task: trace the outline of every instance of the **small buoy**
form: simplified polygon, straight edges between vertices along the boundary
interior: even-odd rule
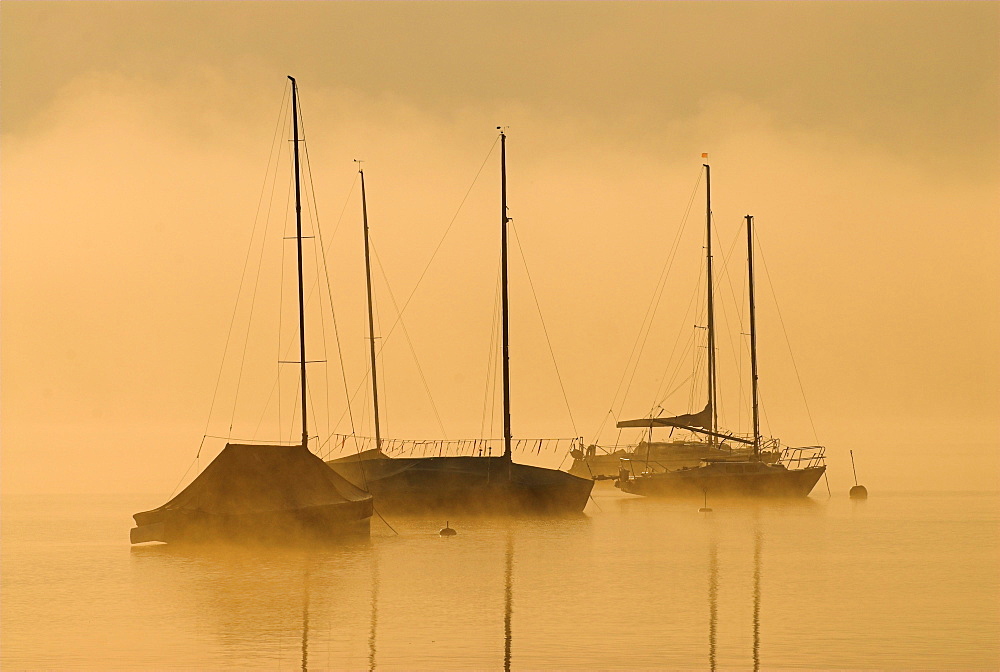
[[[698,510],[699,512],[704,513],[712,512],[712,509],[707,506],[707,489],[703,490],[704,494],[704,506]]]
[[[457,534],[457,531],[449,527],[449,521],[446,521],[446,526],[439,531],[439,536],[453,536]]]
[[[853,449],[850,453],[852,465],[852,470],[854,474],[855,484],[849,491],[849,495],[851,499],[867,499],[868,495],[867,490],[864,486],[857,483],[857,478],[853,455]]]

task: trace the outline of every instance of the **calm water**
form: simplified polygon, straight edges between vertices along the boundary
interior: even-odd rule
[[[1000,661],[1000,494],[880,494],[861,504],[824,493],[804,503],[737,507],[716,501],[713,514],[698,514],[698,505],[630,498],[601,483],[584,517],[570,520],[451,520],[458,537],[437,537],[444,520],[392,518],[398,537],[377,521],[370,541],[317,550],[220,549],[174,550],[166,546],[129,547],[130,513],[160,504],[164,497],[8,497],[3,503],[1,664],[4,669],[192,669],[503,669],[704,669],[856,668],[899,669],[998,669]]]

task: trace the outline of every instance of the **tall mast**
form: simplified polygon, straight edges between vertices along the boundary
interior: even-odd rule
[[[708,403],[710,407],[711,423],[711,432],[718,433],[716,361],[713,275],[711,190],[710,169],[709,164],[702,164],[706,172],[706,218],[707,242],[706,246],[707,264],[707,321],[708,343]],[[710,445],[714,445],[717,438],[710,434],[709,439]]]
[[[296,229],[298,281],[300,355],[301,414],[302,422],[302,447],[307,448],[308,441],[307,414],[306,358],[303,265],[302,230],[300,183],[299,150],[299,138],[297,96],[297,85],[294,77],[288,76],[292,84],[292,101],[295,195]]]
[[[504,457],[508,462],[512,461],[511,440],[509,366],[509,323],[508,291],[507,226],[509,220],[507,213],[506,166],[505,151],[505,134],[500,127],[501,153],[501,196],[502,204],[501,223],[502,227],[501,274],[502,296],[502,364],[504,435]]]
[[[755,460],[759,459],[760,444],[758,390],[757,356],[756,341],[755,310],[753,266],[752,223],[753,218],[750,214],[745,216],[747,233],[748,265],[750,336],[751,352],[752,382],[753,428],[754,435],[753,452]]]
[[[376,444],[376,448],[380,450],[381,446],[378,400],[378,391],[376,371],[376,352],[374,331],[372,289],[369,244],[369,232],[364,174],[359,161],[359,170],[361,182],[361,189],[363,212],[365,259],[366,272],[370,350],[372,391],[373,397],[374,427]]]

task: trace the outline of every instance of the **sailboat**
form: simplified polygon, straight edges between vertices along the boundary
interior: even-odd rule
[[[501,354],[503,381],[504,451],[500,456],[471,455],[423,457],[387,457],[381,450],[381,437],[377,435],[375,448],[358,455],[327,461],[331,468],[358,485],[364,485],[377,499],[380,510],[398,512],[435,511],[439,512],[516,514],[523,513],[581,513],[589,498],[594,482],[562,471],[513,462],[510,403],[509,342],[507,268],[507,207],[505,134],[501,129],[501,231],[502,345]],[[375,373],[375,353],[373,344],[371,353],[373,400],[377,400],[377,377]],[[367,212],[362,186],[363,210],[365,214],[366,268],[370,268],[368,263]],[[372,330],[370,278],[369,269],[369,328]]]
[[[618,476],[622,459],[641,466],[643,471],[667,471],[699,465],[705,458],[718,458],[735,459],[749,456],[750,449],[742,444],[735,445],[723,443],[716,445],[691,437],[654,441],[642,440],[635,444],[608,446],[592,444],[583,448],[574,448],[569,454],[574,458],[568,473],[598,480],[609,480]],[[780,460],[780,450],[776,439],[763,439],[760,454],[762,460],[769,463]]]
[[[152,541],[179,542],[250,541],[254,542],[311,541],[346,535],[369,534],[373,495],[357,487],[327,467],[321,459],[309,450],[302,232],[297,85],[295,78],[291,79],[298,277],[298,312],[301,416],[301,443],[297,445],[261,445],[227,444],[217,457],[182,491],[158,508],[133,514],[137,526],[131,529],[130,538],[133,544]]]
[[[749,439],[722,432],[718,425],[713,278],[711,188],[710,165],[704,164],[706,174],[708,397],[705,408],[696,413],[667,417],[653,417],[617,422],[619,428],[637,427],[648,428],[651,434],[653,427],[678,428],[705,435],[710,447],[717,447],[726,441],[750,447],[748,456],[703,457],[701,465],[657,472],[643,471],[637,474],[629,461],[623,461],[616,484],[623,491],[639,495],[668,496],[672,495],[807,496],[825,472],[825,447],[782,447],[779,460],[770,463],[763,458],[759,419],[756,331],[753,270],[752,216],[746,216],[748,266],[752,400],[753,414],[753,437]]]

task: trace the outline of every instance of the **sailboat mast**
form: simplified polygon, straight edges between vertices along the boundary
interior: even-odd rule
[[[755,311],[755,303],[753,270],[752,215],[746,215],[748,262],[749,308],[752,392],[753,432],[754,439],[753,450],[754,459],[760,459],[760,439],[759,416],[757,359]]]
[[[711,423],[711,432],[718,433],[716,359],[715,336],[714,301],[713,271],[711,189],[710,168],[709,164],[702,164],[706,172],[706,230],[707,284],[708,378],[708,403],[710,407]],[[709,434],[709,445],[715,445],[717,438]]]
[[[307,397],[305,327],[302,231],[300,179],[298,114],[297,99],[297,87],[296,80],[289,75],[292,85],[292,101],[295,195],[296,230],[297,252],[299,320],[300,352],[301,417],[302,421],[302,447],[307,448],[308,440],[307,417]]]
[[[504,458],[508,461],[512,461],[511,443],[512,439],[510,416],[510,385],[509,362],[509,317],[508,292],[507,225],[509,221],[507,214],[507,198],[505,144],[506,136],[501,128],[501,198],[502,204],[501,223],[502,227],[501,266],[502,306],[502,367],[504,434]]]
[[[371,278],[368,217],[367,212],[365,184],[363,169],[359,167],[363,214],[365,260],[367,291],[369,336],[370,344],[371,376],[373,400],[374,425],[376,448],[380,450],[381,446],[381,441],[379,417],[377,375],[376,374],[376,354],[373,315],[372,285]]]

